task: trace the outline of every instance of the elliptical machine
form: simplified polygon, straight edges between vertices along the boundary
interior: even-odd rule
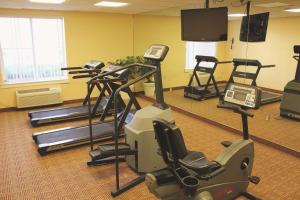
[[[298,62],[295,77],[295,79],[291,81],[286,85],[284,89],[284,93],[280,107],[280,114],[281,116],[300,120],[300,104],[299,106],[300,98],[300,61],[299,57],[300,53],[300,45],[295,45],[294,48],[294,53],[297,54],[292,57]]]
[[[246,108],[254,108],[258,106],[261,98],[261,92],[257,87],[232,83],[227,89],[224,97],[224,101],[238,106],[234,107],[221,105],[222,108],[234,109],[234,111],[241,114],[243,125],[243,139],[237,141],[232,143],[227,141],[221,143],[225,148],[223,152],[213,161],[209,161],[203,153],[187,150],[181,133],[180,129],[171,123],[161,119],[154,120],[153,124],[157,140],[164,160],[167,165],[165,169],[156,171],[146,175],[146,183],[150,192],[160,199],[169,200],[179,199],[182,200],[228,200],[243,196],[252,200],[258,199],[246,191],[250,182],[256,184],[260,181],[259,177],[251,176],[254,158],[254,142],[249,138],[247,116],[253,117],[253,115],[245,111]]]
[[[114,91],[114,107],[116,108],[119,103],[118,97],[122,91],[130,89],[130,86],[153,75],[155,80],[155,85],[156,103],[150,106],[145,107],[136,111],[135,114],[130,116],[130,122],[123,127],[125,118],[119,117],[118,113],[114,112],[114,120],[111,124],[113,127],[114,143],[100,145],[96,148],[93,148],[93,142],[91,139],[91,150],[89,154],[92,160],[88,162],[89,166],[106,164],[114,162],[115,164],[115,170],[116,182],[115,189],[110,193],[113,197],[117,196],[141,183],[145,180],[145,173],[165,168],[165,164],[161,156],[157,153],[158,149],[158,145],[155,138],[152,122],[155,118],[161,118],[170,122],[174,121],[171,110],[164,101],[162,80],[161,75],[161,63],[165,58],[169,50],[168,46],[157,44],[152,44],[147,50],[144,55],[144,59],[147,60],[147,64],[136,63],[128,65],[109,73],[105,73],[98,76],[97,79],[101,79],[106,77],[112,73],[116,73],[120,71],[131,69],[136,67],[148,69],[146,73],[135,78],[127,83],[122,85]],[[139,176],[123,185],[120,180],[120,175],[119,162],[126,161],[127,165]],[[124,113],[129,113],[134,102],[131,98],[124,109]],[[124,133],[126,134],[125,142],[119,142],[119,136]],[[93,132],[93,128],[90,120],[90,133],[92,138]]]

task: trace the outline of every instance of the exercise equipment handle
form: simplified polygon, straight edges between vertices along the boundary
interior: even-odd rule
[[[91,70],[82,70],[74,71],[70,71],[69,74],[76,74],[89,73],[93,73],[93,72],[97,73],[101,72],[101,70],[95,69]]]
[[[74,79],[88,78],[91,78],[96,76],[99,74],[87,74],[83,75],[78,75],[71,77]]]
[[[274,65],[262,65],[261,68],[271,68],[277,66],[273,64]]]
[[[65,68],[61,68],[61,70],[79,70],[83,68],[81,67],[69,67]]]
[[[127,69],[132,68],[136,66],[140,67],[144,67],[149,68],[153,70],[156,70],[156,67],[153,65],[146,64],[140,63],[132,63],[134,64],[130,64],[115,70],[109,72],[103,73],[92,78],[89,82],[94,81],[92,80],[100,79],[109,75],[111,75],[119,71],[121,71]]]
[[[219,61],[221,62],[217,62],[217,64],[229,64],[233,62],[234,61]]]
[[[232,106],[225,104],[219,104],[218,103],[217,108],[224,108],[229,109],[233,109],[233,106]]]

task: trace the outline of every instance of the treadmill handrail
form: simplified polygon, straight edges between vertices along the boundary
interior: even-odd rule
[[[116,72],[131,68],[136,67],[134,66],[146,67],[154,69],[156,69],[156,66],[147,64],[139,63],[132,63],[134,64],[130,64],[115,70],[101,74],[93,78],[88,81],[88,84],[94,80],[99,79],[106,76],[113,74],[117,73]]]
[[[90,73],[97,72],[95,73],[100,73],[101,71],[101,69],[87,69],[85,70],[73,70],[68,73],[71,74],[79,74]]]
[[[83,75],[78,75],[71,77],[74,79],[88,78],[91,78],[96,76],[99,74],[87,74]]]
[[[61,70],[79,70],[84,68],[81,67],[69,67],[65,68],[61,68]]]
[[[221,61],[217,62],[217,64],[228,64],[234,62],[232,61]]]
[[[270,65],[262,65],[259,67],[264,68],[271,68],[277,66],[274,64]]]
[[[256,60],[246,59],[241,59],[235,58],[234,57],[233,62],[236,66],[241,66],[243,65],[248,66],[252,66],[260,68],[269,68],[277,66],[275,64],[269,65],[263,65],[259,62],[261,61]]]
[[[113,97],[114,99],[114,108],[118,108],[118,102],[119,93],[126,88],[156,73],[157,71],[157,67],[153,65],[139,63],[135,63],[133,64],[127,65],[118,69],[105,73],[99,75],[91,79],[87,82],[87,90],[89,91],[90,86],[93,82],[97,80],[97,79],[104,78],[119,71],[120,71],[131,68],[136,66],[145,67],[151,68],[152,70],[144,74],[139,77],[132,80],[122,85],[117,89],[116,90]],[[119,135],[118,126],[118,114],[116,111],[114,114],[114,123],[115,129],[114,138],[118,139],[117,140],[116,142],[117,144]],[[88,98],[89,118],[89,124],[92,124],[90,114],[91,116],[91,109],[90,98]],[[90,127],[90,142],[93,147],[93,138],[91,125]],[[109,79],[110,78],[106,79],[109,80]],[[93,150],[93,148],[90,149]]]
[[[127,83],[121,86],[115,91],[114,96],[114,108],[117,108],[117,103],[119,95],[120,92],[126,88],[127,88],[132,85],[140,81],[149,77],[157,72],[157,70],[156,68],[146,73],[139,77],[134,79]],[[118,140],[119,135],[118,124],[118,119],[117,112],[115,112],[114,114],[115,136],[117,142]],[[143,65],[139,65],[137,66],[141,66]]]

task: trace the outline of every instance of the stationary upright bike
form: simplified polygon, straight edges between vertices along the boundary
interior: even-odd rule
[[[153,122],[156,138],[158,143],[164,160],[167,165],[165,169],[146,174],[146,183],[151,193],[155,194],[158,198],[166,200],[174,199],[187,200],[228,200],[243,196],[252,200],[258,199],[246,191],[250,182],[256,184],[260,181],[259,177],[253,176],[251,174],[254,158],[254,142],[249,138],[247,116],[253,117],[253,114],[247,112],[245,108],[254,108],[258,106],[261,98],[261,92],[258,87],[233,83],[229,85],[224,97],[224,101],[237,105],[236,107],[221,105],[225,108],[232,109],[236,112],[241,114],[243,125],[243,138],[233,143],[226,141],[221,144],[226,148],[215,160],[209,161],[203,153],[187,150],[181,133],[180,129],[173,124],[162,119],[158,119]]]

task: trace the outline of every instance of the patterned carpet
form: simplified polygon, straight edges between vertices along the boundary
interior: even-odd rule
[[[28,119],[26,111],[0,113],[0,200],[65,199],[96,199],[103,200],[114,199],[110,196],[110,192],[114,187],[114,166],[110,165],[98,167],[87,167],[85,162],[89,159],[88,154],[89,147],[87,146],[56,153],[42,158],[36,151],[36,147],[31,137],[32,133],[39,131],[88,123],[86,120],[42,127],[40,128],[31,128]],[[250,186],[249,191],[264,200],[300,200],[300,160],[295,157],[289,155],[260,144],[255,143],[255,150],[256,155],[253,174],[261,177],[261,184],[254,186]],[[210,160],[216,157],[223,147],[219,143],[224,140],[229,140],[233,141],[239,139],[239,137],[231,133],[178,113],[174,112],[176,123],[181,129],[184,135],[185,141],[189,149],[203,151]],[[144,200],[157,199],[150,194],[144,184],[140,185],[125,193],[116,199]],[[121,181],[131,180],[135,175],[126,166],[126,164],[121,164]],[[141,100],[143,106],[150,103]]]
[[[261,107],[257,110],[250,110],[255,116],[249,119],[249,127],[251,134],[256,136],[273,142],[282,145],[300,152],[300,122],[287,119],[279,117],[279,110],[280,102],[276,103],[265,105]],[[218,98],[209,99],[204,101],[198,101],[186,98],[183,97],[183,90],[175,90],[172,92],[164,92],[166,102],[169,104],[209,119],[234,128],[240,130],[242,129],[241,123],[240,116],[236,114],[229,110],[217,108],[216,106],[218,103]]]

